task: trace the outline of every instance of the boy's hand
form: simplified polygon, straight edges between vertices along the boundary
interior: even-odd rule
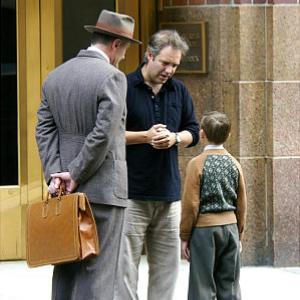
[[[240,254],[242,251],[242,242],[240,240]]]
[[[188,261],[190,261],[190,252],[189,248],[188,241],[181,241],[181,247],[182,257]]]

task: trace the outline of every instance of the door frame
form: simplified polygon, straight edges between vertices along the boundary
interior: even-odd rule
[[[0,186],[0,260],[18,259],[25,258],[26,252],[25,246],[26,228],[26,215],[28,204],[37,201],[41,201],[43,193],[43,176],[38,151],[35,140],[36,113],[40,102],[40,96],[41,84],[48,72],[61,62],[61,10],[62,0],[43,1],[41,0],[16,0],[17,43],[17,95],[18,117],[18,185],[10,186]]]
[[[18,185],[8,186],[0,186],[0,260],[21,259],[26,258],[26,215],[28,205],[33,202],[40,201],[47,188],[44,182],[41,165],[35,138],[36,113],[40,104],[41,86],[48,73],[62,62],[62,0],[16,0],[17,44],[17,96],[18,118]],[[155,30],[155,11],[156,1],[132,0],[115,0],[116,11],[134,16],[135,22],[135,38],[143,42],[142,46],[133,44],[129,50],[125,61],[120,65],[120,69],[126,73],[134,71],[142,61],[146,44],[149,37]]]

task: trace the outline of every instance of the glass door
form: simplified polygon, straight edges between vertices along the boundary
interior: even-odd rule
[[[26,213],[29,202],[41,201],[43,192],[43,182],[40,162],[35,140],[36,113],[40,102],[40,96],[41,82],[48,72],[54,68],[57,58],[58,40],[55,36],[60,36],[60,25],[61,0],[51,0],[47,1],[37,0],[1,0],[1,101],[0,124],[0,236],[0,260],[25,258],[25,245]]]
[[[21,234],[19,229],[21,224],[20,185],[20,170],[19,166],[20,162],[19,131],[18,87],[18,83],[17,32],[17,5],[16,0],[6,0],[1,2],[1,88],[0,111],[0,258],[8,258],[16,256],[21,256]]]
[[[16,0],[8,0],[6,1],[1,1],[1,89],[0,112],[0,167],[0,186],[7,186],[18,185],[18,122],[17,99],[17,50],[16,27]]]

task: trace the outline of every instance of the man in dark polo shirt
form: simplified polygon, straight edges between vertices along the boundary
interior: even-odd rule
[[[127,106],[128,110],[126,132],[129,195],[130,203],[128,208],[125,229],[126,248],[122,263],[125,268],[125,279],[128,295],[123,295],[122,299],[137,299],[138,267],[144,243],[149,266],[148,300],[172,300],[178,271],[180,255],[179,228],[180,214],[180,177],[178,165],[178,145],[181,144],[186,147],[193,146],[198,143],[199,135],[199,126],[194,114],[192,99],[182,82],[172,78],[183,56],[188,51],[188,46],[175,30],[162,30],[153,35],[150,39],[145,55],[145,62],[134,72],[128,75]]]

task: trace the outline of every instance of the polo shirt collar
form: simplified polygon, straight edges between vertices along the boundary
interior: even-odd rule
[[[144,77],[143,77],[141,69],[145,64],[145,62],[141,64],[134,73],[134,78],[132,83],[136,86],[141,84],[145,84]],[[174,82],[173,78],[169,78],[166,83],[164,83],[161,90],[170,89],[174,89]]]

